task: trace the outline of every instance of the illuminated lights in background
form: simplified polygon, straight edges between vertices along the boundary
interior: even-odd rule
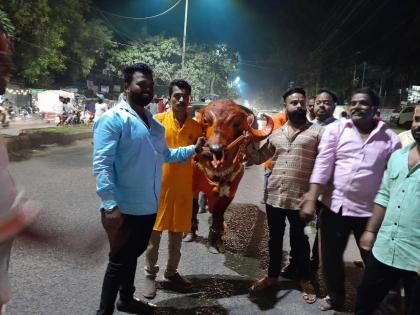
[[[6,91],[6,92],[10,94],[21,95],[27,95],[29,93],[28,90],[22,89],[11,89],[7,88]]]

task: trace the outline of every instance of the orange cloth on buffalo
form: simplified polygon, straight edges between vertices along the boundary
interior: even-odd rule
[[[154,230],[161,231],[168,230],[172,232],[189,232],[191,228],[192,208],[192,200],[193,196],[192,185],[192,165],[191,160],[181,163],[164,163],[162,171],[162,181],[160,198],[156,221],[155,220]],[[173,116],[173,111],[158,114],[154,116],[157,120],[161,122],[165,128],[165,137],[169,148],[173,148],[190,145],[195,143],[197,138],[201,136],[202,133],[200,125],[190,117],[188,117],[181,128],[178,122]]]
[[[272,118],[274,122],[274,127],[273,131],[283,126],[287,121],[287,116],[285,112],[286,111],[282,111],[278,113],[277,113],[272,116]],[[267,168],[272,169],[272,163],[271,158],[263,163],[264,167]]]

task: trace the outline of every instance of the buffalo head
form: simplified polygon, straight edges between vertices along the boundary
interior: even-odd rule
[[[248,134],[257,141],[261,141],[270,135],[273,129],[274,124],[271,117],[265,116],[267,123],[264,129],[260,130],[253,128],[254,116],[252,113],[248,113],[240,106],[231,100],[225,99],[211,101],[208,105],[200,110],[197,116],[197,120],[202,126],[207,138],[207,146],[198,158],[199,163],[206,169],[209,178],[216,177],[223,177],[232,172],[236,165],[243,161],[245,152],[244,148],[249,140]]]

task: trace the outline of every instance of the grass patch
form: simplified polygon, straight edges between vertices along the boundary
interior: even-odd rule
[[[407,130],[407,129],[399,127],[391,127],[392,130],[398,134]]]
[[[24,133],[28,134],[41,133],[53,133],[68,134],[72,134],[76,133],[89,131],[92,130],[92,127],[87,125],[78,125],[76,126],[55,127],[39,128],[26,129],[25,128]]]

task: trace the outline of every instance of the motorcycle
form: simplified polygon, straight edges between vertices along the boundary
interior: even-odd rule
[[[55,125],[58,126],[63,126],[65,125],[69,115],[65,110],[61,115],[58,116],[59,120],[57,124]]]

